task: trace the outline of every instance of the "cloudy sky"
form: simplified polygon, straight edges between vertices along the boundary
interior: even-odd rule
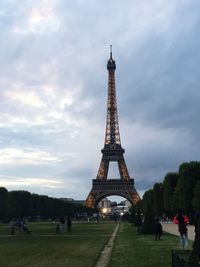
[[[96,1],[92,0],[1,0],[0,5],[0,185],[12,190],[21,189],[57,197],[70,197],[76,199],[85,199],[90,190],[99,166],[104,141],[106,113],[107,83],[107,72],[106,65],[109,55],[109,45],[113,44],[113,56],[117,63],[116,80],[120,133],[122,145],[125,149],[125,158],[130,174],[135,180],[136,189],[141,193],[150,188],[157,181],[162,181],[167,172],[178,170],[178,166],[184,161],[199,160],[200,150],[200,125],[199,121],[200,107],[200,34],[200,0],[125,0]],[[118,171],[115,165],[111,164],[109,177],[119,177]]]

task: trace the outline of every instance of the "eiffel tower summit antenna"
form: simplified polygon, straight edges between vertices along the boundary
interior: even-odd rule
[[[96,179],[93,179],[92,188],[86,200],[86,206],[91,207],[97,207],[98,204],[103,198],[114,195],[121,196],[130,201],[131,205],[137,203],[140,199],[140,198],[134,186],[134,179],[130,178],[123,154],[126,152],[122,147],[121,144],[118,119],[115,77],[116,63],[112,56],[112,45],[110,45],[110,57],[107,63],[108,77],[108,88],[107,109],[107,113],[106,126],[104,146],[102,150],[102,157]],[[108,175],[109,165],[110,162],[117,162],[119,171],[120,178],[114,178],[108,179]]]
[[[110,45],[110,59],[112,59],[112,45]]]

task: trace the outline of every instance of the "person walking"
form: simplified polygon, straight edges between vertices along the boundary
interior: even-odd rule
[[[70,217],[68,214],[67,219],[67,228],[68,232],[71,232],[72,222]]]
[[[187,250],[188,244],[188,233],[187,224],[189,223],[189,219],[180,212],[173,218],[173,222],[176,224],[178,224],[178,230],[180,234],[180,238],[182,247],[182,249],[186,248]]]

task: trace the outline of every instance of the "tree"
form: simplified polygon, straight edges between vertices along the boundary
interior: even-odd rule
[[[7,207],[8,193],[7,189],[3,187],[0,187],[0,220],[4,219],[7,215]]]
[[[17,191],[13,191],[9,192],[8,199],[9,211],[9,215],[12,217],[21,217],[30,216],[32,212],[31,205],[31,195],[28,191],[24,191],[21,190]]]
[[[145,214],[149,209],[151,209],[153,210],[153,190],[151,189],[149,190],[148,190],[144,193],[142,201],[143,203],[143,208]]]
[[[153,198],[153,190],[151,189],[147,191],[146,191],[143,196],[143,200],[144,218],[144,222],[142,228],[142,233],[148,234],[152,234],[154,231],[154,219]]]
[[[174,194],[172,196],[171,207],[172,205],[172,210],[174,213],[178,211],[178,210],[182,210],[183,208],[182,204],[180,191],[179,182],[178,183],[178,184],[175,189],[174,192]]]
[[[31,203],[32,211],[31,216],[35,216],[40,215],[41,209],[40,211],[41,204],[41,200],[40,195],[35,194],[31,194]]]
[[[130,209],[129,208],[130,213],[129,222],[132,223],[136,224],[136,205],[132,205]]]
[[[164,210],[164,206],[163,191],[164,191],[163,187],[163,183],[155,183],[153,189],[153,202],[154,212],[156,216],[162,216]]]
[[[173,198],[175,191],[175,189],[177,185],[179,177],[179,174],[177,173],[167,173],[165,177],[164,176],[163,188],[164,190],[163,194],[164,202],[164,209],[167,214],[171,216],[173,212]]]
[[[200,216],[197,223],[197,225],[195,239],[193,245],[193,249],[191,254],[190,257],[189,261],[192,263],[196,264],[200,263]]]
[[[138,219],[139,216],[141,219],[142,213],[142,200],[139,201],[129,209],[130,214],[129,219],[130,222],[135,224],[136,226]]]
[[[196,183],[200,180],[200,162],[195,161],[191,161],[193,162],[185,163],[181,164],[179,168],[179,176],[180,176],[178,184],[179,185],[180,195],[180,199],[181,205],[187,214],[188,213],[191,217],[193,214],[193,205],[192,207],[193,194]]]
[[[199,211],[200,213],[200,182],[199,180],[196,184],[195,189],[194,187],[194,191],[193,206],[195,211]]]
[[[7,218],[28,217],[41,216],[44,218],[49,218],[58,217],[62,215],[68,215],[73,216],[77,212],[86,212],[91,215],[94,211],[94,209],[85,207],[85,206],[79,204],[66,202],[60,199],[50,197],[41,195],[33,194],[27,191],[21,191],[23,190],[16,191],[12,191],[8,192],[7,189],[0,187],[0,220],[6,213]]]

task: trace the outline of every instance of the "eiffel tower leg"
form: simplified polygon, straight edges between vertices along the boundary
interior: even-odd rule
[[[130,179],[130,178],[126,164],[124,158],[123,158],[119,160],[118,161],[118,165],[119,169],[120,177],[122,180],[126,180],[126,181]]]
[[[96,179],[101,180],[107,180],[108,171],[109,165],[109,161],[102,158],[99,169],[97,175]]]
[[[89,194],[85,202],[86,206],[92,208],[94,208],[95,201],[96,195],[94,191],[92,190],[94,189],[92,189]]]

